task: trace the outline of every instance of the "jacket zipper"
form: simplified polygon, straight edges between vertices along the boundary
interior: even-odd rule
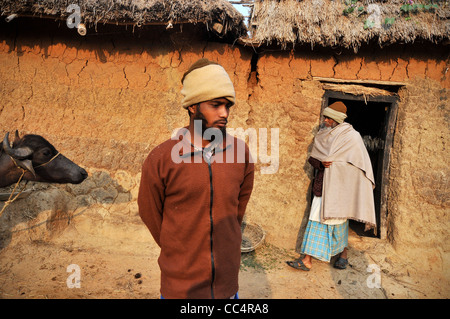
[[[213,251],[213,218],[212,214],[213,202],[213,189],[212,170],[210,161],[207,161],[208,165],[210,181],[210,207],[209,211],[210,219],[210,247],[212,272],[211,289],[211,298],[214,299],[214,293],[213,286],[215,278],[215,269]]]

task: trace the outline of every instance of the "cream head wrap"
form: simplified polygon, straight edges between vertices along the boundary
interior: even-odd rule
[[[322,115],[330,118],[334,120],[338,123],[340,124],[344,122],[345,118],[347,118],[347,117],[346,113],[347,109],[344,103],[340,101],[338,101],[333,103],[326,108],[325,108]]]
[[[182,78],[183,87],[180,93],[183,95],[182,106],[186,109],[190,106],[198,103],[224,97],[234,105],[235,101],[235,92],[233,84],[229,76],[223,67],[218,64],[205,59],[200,59],[192,65]]]

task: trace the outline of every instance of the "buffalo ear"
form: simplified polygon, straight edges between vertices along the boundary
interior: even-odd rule
[[[33,167],[32,162],[31,160],[17,160],[16,162],[19,167],[26,170],[30,171],[36,179],[36,175]]]
[[[13,142],[13,148],[17,146],[21,138],[20,138],[18,130],[16,130],[15,133],[15,138]]]

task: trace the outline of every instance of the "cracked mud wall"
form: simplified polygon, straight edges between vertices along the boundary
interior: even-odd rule
[[[23,133],[34,133],[44,135],[68,156],[85,166],[115,170],[122,169],[137,173],[144,158],[152,148],[169,137],[173,130],[188,123],[187,113],[181,108],[180,79],[191,63],[203,56],[220,61],[231,75],[238,88],[240,82],[246,82],[250,57],[234,46],[206,42],[202,29],[186,30],[181,34],[179,30],[167,31],[162,27],[138,34],[122,28],[107,28],[84,38],[79,36],[75,32],[55,22],[39,25],[39,32],[34,31],[33,24],[22,26],[22,20],[13,25],[2,26],[1,56],[2,102],[0,110],[2,133],[17,129]],[[237,108],[237,114],[244,115],[245,111]],[[238,98],[242,98],[242,92],[237,90]]]
[[[206,57],[221,63],[229,73],[235,85],[238,103],[231,110],[229,128],[279,128],[279,165],[276,174],[261,174],[262,163],[257,162],[254,191],[247,212],[247,220],[261,225],[267,231],[267,241],[290,250],[297,244],[309,213],[309,201],[312,170],[307,160],[318,124],[324,91],[321,83],[312,77],[330,77],[352,80],[402,81],[408,84],[400,97],[398,126],[393,150],[391,180],[406,188],[393,190],[389,193],[390,235],[398,243],[419,243],[419,239],[405,235],[422,223],[421,217],[425,208],[437,211],[435,216],[442,215],[448,202],[424,204],[418,200],[411,206],[406,199],[418,196],[424,189],[433,198],[436,187],[429,183],[425,188],[418,187],[427,175],[423,172],[420,178],[408,180],[404,175],[409,162],[420,162],[426,148],[417,153],[406,142],[415,140],[415,119],[421,119],[412,103],[430,101],[423,109],[423,116],[438,98],[448,99],[448,59],[439,49],[428,52],[426,48],[392,46],[386,49],[365,49],[358,53],[304,48],[292,52],[260,50],[257,56],[252,48],[209,41],[201,28],[184,26],[182,33],[178,26],[168,31],[163,27],[153,27],[147,32],[132,32],[123,28],[100,26],[97,34],[81,37],[61,23],[41,22],[38,30],[32,22],[21,25],[17,19],[11,24],[2,24],[0,46],[0,98],[0,134],[17,129],[22,133],[34,133],[43,135],[68,157],[87,169],[92,174],[85,190],[63,187],[62,193],[82,200],[87,195],[90,213],[78,223],[78,227],[92,233],[97,220],[87,216],[96,216],[104,227],[124,210],[141,236],[150,236],[139,220],[135,201],[141,164],[151,149],[168,138],[174,129],[187,124],[187,115],[180,105],[181,75],[197,58]],[[101,190],[91,185],[99,171],[106,172],[114,182],[123,173],[135,183],[123,194],[114,187]],[[442,113],[434,112],[440,131],[436,131],[429,121],[421,132],[429,144],[436,139],[447,145],[448,131],[438,114],[448,114],[448,103],[440,103]],[[430,230],[441,234],[428,244],[437,243],[449,233],[433,216]],[[431,173],[443,186],[449,173],[434,163],[439,170]],[[427,151],[429,157],[442,159],[443,151],[439,150],[436,156]],[[69,215],[80,211],[69,205]],[[405,132],[411,135],[407,140],[400,136]],[[117,194],[128,200],[117,202]],[[432,89],[423,91],[422,85]],[[63,214],[57,211],[48,214]]]
[[[406,255],[417,256],[417,263],[427,270],[444,273],[446,279],[450,278],[449,265],[450,267],[449,220],[448,212],[450,207],[448,154],[450,130],[449,123],[449,97],[449,87],[443,87],[436,81],[430,81],[417,77],[401,90],[396,134],[394,139],[391,170],[388,209],[388,238],[395,248]]]

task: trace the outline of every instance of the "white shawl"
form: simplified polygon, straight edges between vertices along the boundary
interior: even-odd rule
[[[370,158],[359,133],[349,124],[345,122],[330,130],[320,130],[315,137],[311,156],[321,161],[331,161],[332,165],[324,170],[321,217],[322,220],[333,219],[353,219],[362,222],[366,224],[366,230],[374,228],[376,233],[376,222],[374,204],[373,191],[375,184]]]

